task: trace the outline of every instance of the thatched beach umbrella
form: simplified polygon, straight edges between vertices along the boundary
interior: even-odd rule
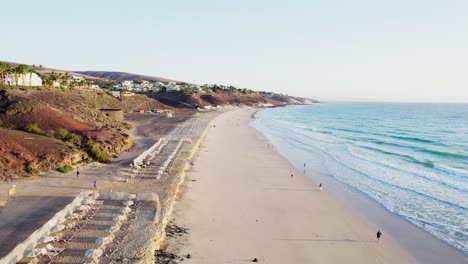
[[[131,200],[130,200],[123,202],[123,205],[128,206],[130,206],[134,204],[135,203]]]
[[[112,239],[111,237],[100,237],[96,239],[95,243],[99,245],[104,245],[109,243],[113,240]]]
[[[99,257],[103,254],[103,250],[98,248],[99,249],[90,249],[85,252],[85,256],[89,258],[95,258]]]
[[[131,210],[129,207],[125,207],[121,209],[120,212],[124,214],[126,214],[132,211]]]
[[[71,213],[73,214],[68,215],[66,218],[70,220],[77,219],[79,218],[79,214],[75,213]]]
[[[35,257],[46,253],[47,251],[47,249],[43,247],[44,248],[37,248],[33,249],[31,253],[28,257]]]
[[[47,243],[53,241],[55,241],[55,238],[53,236],[49,236],[47,235],[42,237],[37,241],[40,243]]]
[[[117,224],[113,226],[106,230],[109,231],[107,232],[113,233],[119,230],[120,228],[121,227]]]
[[[51,231],[53,232],[57,232],[62,230],[65,229],[66,226],[63,224],[57,224],[59,225],[54,225],[56,226],[52,227]]]
[[[95,203],[95,199],[93,198],[88,198],[82,201],[82,205],[88,205],[93,204]]]
[[[80,211],[87,210],[90,208],[89,205],[81,205],[77,207],[76,210]]]
[[[123,221],[127,219],[127,217],[123,215],[121,215],[114,217],[114,219],[112,220],[117,221]]]

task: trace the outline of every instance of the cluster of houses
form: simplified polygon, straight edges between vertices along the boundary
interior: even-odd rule
[[[189,89],[202,92],[201,85],[181,83],[169,82],[165,83],[161,82],[152,82],[144,80],[139,81],[125,80],[118,84],[113,87],[114,92],[115,91],[141,92],[152,92],[167,91],[165,92],[179,91],[183,89]]]
[[[45,79],[49,80],[51,86],[55,88],[65,87],[69,87],[73,83],[78,85],[76,86],[82,86],[85,82],[87,88],[96,90],[100,87],[96,84],[88,82],[86,79],[80,76],[73,75],[62,75],[57,77],[55,73],[43,73],[40,75],[34,72],[27,72],[29,73],[16,74],[18,75],[11,74],[5,75],[1,83],[11,86],[27,86],[40,87],[48,84],[44,82]],[[67,76],[67,78],[62,77]]]

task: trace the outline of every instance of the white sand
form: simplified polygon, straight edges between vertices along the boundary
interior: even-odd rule
[[[292,166],[283,158],[268,146],[267,142],[259,140],[259,133],[248,125],[252,111],[243,109],[220,115],[207,135],[193,169],[189,174],[185,186],[185,191],[176,210],[176,224],[190,228],[188,239],[180,249],[180,254],[191,254],[192,259],[186,259],[183,263],[246,263],[256,257],[262,263],[414,263],[409,256],[400,249],[384,234],[381,242],[377,243],[375,236],[377,230],[326,190],[320,192],[316,185],[298,171],[294,171],[294,177],[290,177]]]

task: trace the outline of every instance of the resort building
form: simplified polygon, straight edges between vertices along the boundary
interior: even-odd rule
[[[168,92],[175,91],[179,91],[180,89],[180,87],[175,83],[169,83],[166,87],[166,91]]]
[[[71,75],[73,81],[79,82],[84,81],[86,80],[84,78],[79,76]]]
[[[8,77],[5,77],[3,82],[11,86],[17,86],[15,85],[22,86],[42,86],[42,80],[37,73],[26,73],[24,74],[19,74],[17,78],[12,74],[9,74]],[[17,79],[18,83],[15,83]]]

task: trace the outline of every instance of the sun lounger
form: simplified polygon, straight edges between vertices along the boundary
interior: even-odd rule
[[[73,234],[69,234],[63,237],[59,240],[59,242],[63,242],[67,243],[71,241],[74,238],[75,234],[76,233],[71,233]]]
[[[100,259],[98,263],[97,261],[97,264],[113,264],[114,262],[113,260],[107,259],[101,259],[101,261]]]
[[[131,224],[132,223],[126,223],[122,225],[120,229],[124,231],[126,231],[130,228]]]
[[[42,258],[44,259],[38,259],[40,260],[36,263],[39,264],[51,264],[52,262],[52,260],[50,259],[46,259]]]
[[[118,247],[118,246],[114,244],[115,245],[111,245],[106,247],[104,252],[103,255],[108,258],[112,257],[113,254],[117,251]]]
[[[46,252],[41,255],[46,256],[48,256],[46,257],[52,258],[57,256],[61,253],[50,251],[48,251]]]
[[[76,222],[72,222],[68,224],[67,224],[65,228],[68,230],[69,230],[73,229],[76,225]]]
[[[85,226],[85,224],[77,224],[75,227],[76,230],[78,231],[82,230]]]
[[[66,248],[56,247],[52,246],[51,244],[48,244],[44,247],[48,250],[47,251],[51,252],[62,253],[65,249]]]
[[[86,214],[83,218],[85,220],[89,220],[93,218],[95,214],[95,211],[90,211],[90,212]]]

